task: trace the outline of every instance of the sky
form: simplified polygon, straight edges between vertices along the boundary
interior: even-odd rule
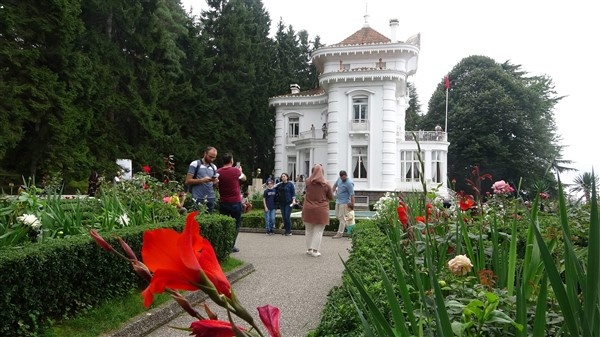
[[[416,34],[421,33],[421,45],[417,72],[410,80],[415,84],[423,112],[427,111],[428,102],[436,87],[447,73],[464,58],[473,55],[487,56],[500,63],[507,61],[520,66],[531,75],[546,75],[552,78],[558,96],[565,96],[554,108],[555,120],[564,150],[562,159],[573,160],[571,166],[580,172],[561,174],[561,180],[569,184],[578,173],[591,172],[593,166],[596,173],[600,170],[600,142],[594,139],[600,115],[597,99],[600,95],[595,85],[600,82],[600,49],[597,45],[600,20],[592,15],[599,13],[592,1],[561,2],[553,0],[522,0],[486,1],[464,0],[446,1],[416,0],[410,1],[389,0],[263,0],[264,6],[271,18],[271,36],[275,31],[280,18],[286,27],[291,25],[295,31],[306,30],[311,40],[319,34],[322,44],[337,44],[363,27],[366,13],[369,26],[387,37],[391,36],[389,19],[399,19],[398,38],[403,41]],[[186,11],[192,7],[195,15],[207,7],[205,0],[182,0],[182,5]],[[448,125],[448,131],[451,142],[452,125]],[[453,111],[450,105],[449,114]]]

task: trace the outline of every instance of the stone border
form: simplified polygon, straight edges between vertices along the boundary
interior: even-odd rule
[[[124,323],[122,327],[115,331],[100,335],[103,337],[141,337],[146,335],[169,322],[185,311],[174,301],[171,300],[158,307],[141,314]],[[227,277],[230,283],[235,283],[256,270],[252,264],[247,263],[228,273]],[[201,291],[187,292],[184,297],[192,304],[200,303],[209,297]]]

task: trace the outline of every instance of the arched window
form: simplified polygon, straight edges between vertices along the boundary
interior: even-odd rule
[[[352,98],[353,114],[353,123],[366,123],[368,120],[368,96],[356,96]]]

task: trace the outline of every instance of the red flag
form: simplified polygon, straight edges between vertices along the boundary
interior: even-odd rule
[[[450,86],[450,83],[448,75],[446,75],[444,81],[445,79],[445,81],[444,85],[446,90],[449,90]]]

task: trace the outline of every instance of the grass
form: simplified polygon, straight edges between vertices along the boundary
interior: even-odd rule
[[[142,298],[139,291],[134,291],[122,298],[113,299],[98,307],[90,310],[76,317],[55,322],[41,333],[39,337],[60,337],[64,336],[77,337],[95,337],[107,332],[117,329],[130,319],[147,311],[144,307],[142,302]],[[226,273],[242,265],[245,262],[230,257],[220,265]],[[170,296],[163,293],[155,297],[152,309],[171,300]]]

